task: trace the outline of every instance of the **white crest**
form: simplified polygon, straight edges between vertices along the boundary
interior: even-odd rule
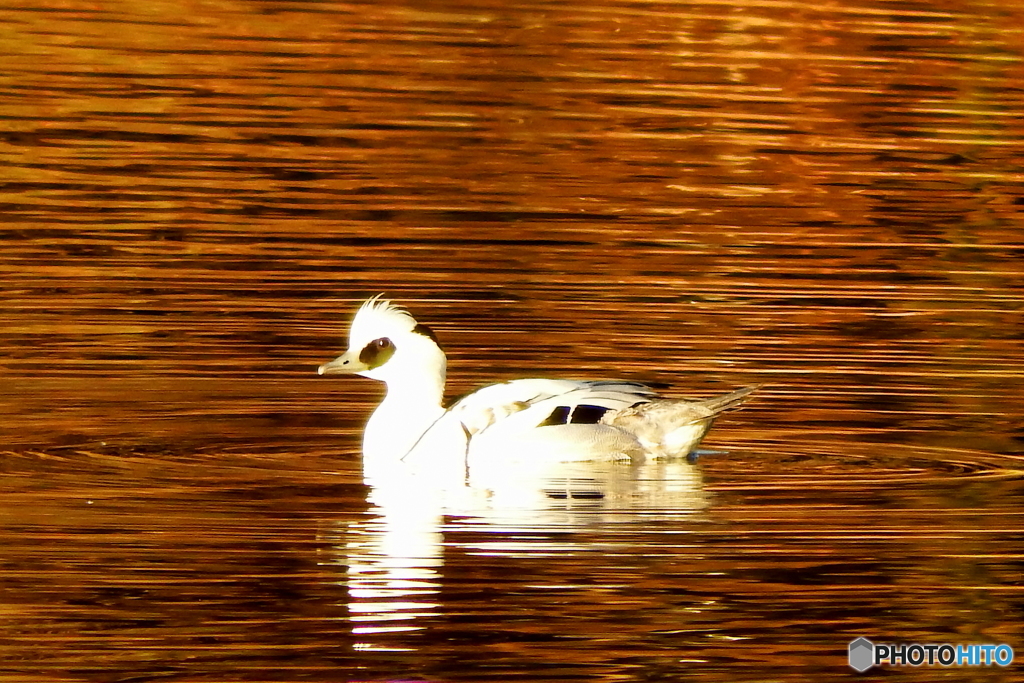
[[[349,343],[351,347],[359,347],[378,338],[395,336],[412,331],[418,323],[407,311],[384,298],[384,294],[379,294],[366,300],[358,310],[350,326]]]

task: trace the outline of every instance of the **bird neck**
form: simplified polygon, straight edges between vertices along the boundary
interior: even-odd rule
[[[371,416],[366,426],[363,445],[364,455],[371,457],[403,457],[444,412],[442,404],[445,381],[444,366],[439,371],[411,374],[387,381],[387,394]]]
[[[445,375],[443,370],[439,373],[425,373],[415,376],[407,376],[397,380],[388,381],[386,395],[380,407],[387,405],[406,410],[417,412],[422,409],[433,409],[441,407],[443,400],[445,381]]]

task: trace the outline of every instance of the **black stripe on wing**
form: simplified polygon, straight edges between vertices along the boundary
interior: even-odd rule
[[[558,406],[552,412],[539,426],[548,426],[570,424],[597,424],[603,415],[610,410],[609,408],[584,404],[580,404],[573,408],[569,406]]]

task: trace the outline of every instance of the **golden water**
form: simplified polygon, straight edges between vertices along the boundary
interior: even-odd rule
[[[0,284],[0,681],[681,680],[819,680],[849,676],[845,644],[860,635],[884,641],[1011,643],[1022,656],[1023,448],[1021,444],[1024,158],[1024,14],[1015,2],[701,3],[379,3],[179,1],[45,2],[0,8]],[[370,380],[318,378],[314,368],[343,349],[346,322],[360,298],[383,291],[410,307],[446,344],[453,395],[486,381],[525,376],[636,379],[695,396],[766,382],[750,406],[719,421],[705,445],[723,452],[689,464],[596,468],[565,483],[491,481],[492,497],[454,500],[413,486],[364,486],[358,452],[360,427],[380,391]],[[947,671],[903,669],[904,680],[1006,680],[1009,670]]]

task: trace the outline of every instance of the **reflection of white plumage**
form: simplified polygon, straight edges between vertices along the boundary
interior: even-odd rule
[[[497,458],[505,460],[603,460],[686,455],[696,447],[718,414],[743,402],[756,387],[748,387],[706,400],[661,399],[646,385],[624,381],[581,381],[526,378],[488,386],[458,400],[446,409],[442,404],[447,360],[432,332],[406,312],[378,296],[364,302],[351,323],[348,351],[319,368],[319,374],[357,374],[386,382],[388,392],[365,426],[363,449],[366,458],[392,458],[430,461],[450,456],[460,461]]]

